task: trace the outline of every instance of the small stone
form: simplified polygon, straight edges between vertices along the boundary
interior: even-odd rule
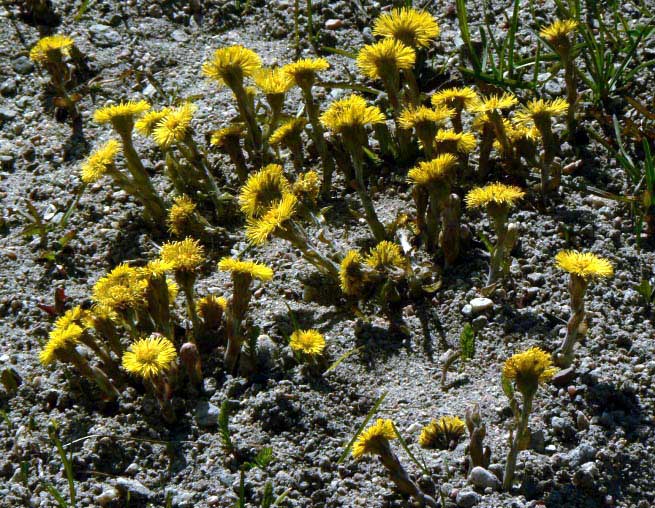
[[[527,279],[532,285],[533,286],[538,286],[542,285],[545,279],[545,277],[543,273],[534,272],[527,275]]]
[[[471,324],[473,328],[475,331],[479,331],[483,329],[487,326],[488,322],[488,318],[486,316],[482,315],[483,316],[479,316],[472,320]]]
[[[576,426],[578,430],[585,430],[589,429],[589,421],[585,415],[580,411],[579,410],[576,414]]]
[[[406,433],[409,434],[413,434],[417,432],[422,429],[422,425],[420,423],[416,422],[412,424],[406,429]]]
[[[111,503],[116,500],[120,497],[119,491],[114,487],[108,487],[100,494],[94,497],[94,501],[101,506],[104,506]]]
[[[500,490],[501,486],[500,482],[494,474],[487,470],[478,466],[473,468],[468,478],[468,482],[480,489],[490,488],[494,490]]]
[[[0,95],[7,97],[7,96],[11,96],[15,94],[17,89],[17,84],[15,79],[9,78],[3,82],[0,86]]]
[[[13,61],[12,66],[15,72],[22,75],[26,75],[31,73],[34,69],[34,65],[32,61],[26,56],[20,56]]]
[[[203,428],[215,427],[218,424],[219,408],[207,401],[201,401],[196,405],[195,412],[195,418],[198,425]]]
[[[572,484],[578,487],[591,488],[594,486],[595,479],[598,475],[598,469],[594,462],[590,462],[584,463],[575,473],[572,479]]]
[[[568,367],[570,368],[563,369],[557,372],[552,378],[552,382],[555,386],[559,386],[563,387],[569,385],[571,381],[575,378],[576,374],[574,367]]]
[[[89,27],[92,42],[100,47],[113,47],[119,45],[121,42],[121,37],[119,33],[108,25],[98,24],[94,24]]]
[[[342,27],[344,22],[340,19],[327,19],[325,23],[325,29],[330,30],[336,30]]]
[[[188,34],[183,30],[179,29],[175,30],[171,33],[171,38],[177,42],[187,42],[190,38]]]
[[[139,472],[140,468],[136,463],[132,463],[125,469],[124,474],[131,476],[135,475]]]
[[[129,493],[131,498],[133,501],[150,499],[154,497],[154,493],[137,480],[120,477],[115,480],[115,485],[118,490],[126,494]]]
[[[472,307],[470,304],[466,304],[462,309],[462,314],[466,316],[470,316],[472,313]]]
[[[573,449],[563,456],[565,462],[568,463],[569,467],[574,468],[579,466],[594,459],[596,455],[596,449],[588,443],[581,443],[579,446]]]
[[[458,507],[463,508],[470,508],[474,506],[480,502],[481,496],[472,490],[468,489],[461,489],[457,494],[456,499],[456,503]]]
[[[470,301],[470,304],[473,314],[477,314],[485,311],[493,307],[493,302],[490,298],[478,297],[474,298]]]

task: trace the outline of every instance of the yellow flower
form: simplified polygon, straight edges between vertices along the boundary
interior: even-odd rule
[[[295,118],[285,122],[272,133],[269,139],[269,144],[274,147],[279,144],[286,145],[295,138],[299,137],[303,131],[307,122],[306,118]]]
[[[168,242],[162,245],[161,250],[160,257],[163,262],[169,263],[174,271],[190,272],[196,270],[204,261],[204,250],[197,240],[192,238],[187,238],[181,241]]]
[[[292,191],[297,197],[302,199],[304,197],[312,201],[316,200],[320,191],[320,187],[321,185],[319,176],[316,171],[311,170],[307,172],[300,174],[297,178],[292,187]]]
[[[114,166],[116,156],[121,146],[118,141],[111,139],[102,145],[97,149],[82,163],[80,175],[83,182],[87,184],[95,182],[105,175],[110,168]]]
[[[148,102],[143,100],[139,101],[132,101],[122,102],[116,105],[111,105],[103,107],[95,111],[93,117],[95,122],[99,124],[111,123],[116,130],[121,134],[130,132],[134,124],[134,120],[142,115],[149,110],[151,106]]]
[[[46,366],[52,363],[56,358],[56,353],[74,346],[78,343],[83,332],[83,328],[77,324],[70,323],[65,326],[56,326],[50,333],[48,341],[40,353],[39,358],[42,365]]]
[[[320,120],[325,127],[338,134],[342,134],[350,129],[359,127],[362,128],[369,124],[373,124],[384,123],[385,118],[381,111],[375,106],[368,106],[365,99],[357,95],[350,95],[349,97],[332,102],[327,110],[321,115]]]
[[[174,304],[179,292],[179,287],[175,280],[169,279],[171,278],[166,278],[166,281],[168,293],[168,299],[172,307]]]
[[[203,64],[202,71],[204,75],[214,80],[220,85],[227,84],[230,88],[241,85],[244,78],[252,76],[261,68],[261,59],[255,52],[240,45],[236,45],[217,49],[211,59]]]
[[[214,295],[208,295],[197,300],[196,304],[198,310],[198,314],[201,318],[206,319],[211,316],[220,314],[221,316],[228,304],[227,299],[223,297],[218,297]]]
[[[389,13],[384,13],[377,18],[374,24],[373,31],[373,35],[389,38],[393,38],[411,47],[428,47],[433,39],[439,36],[440,30],[438,24],[431,14],[411,8],[396,9]]]
[[[568,104],[566,100],[562,98],[558,98],[551,101],[546,101],[542,99],[537,99],[529,101],[526,105],[521,107],[515,114],[514,119],[518,125],[528,126],[533,123],[537,123],[548,120],[553,117],[565,115],[568,110]]]
[[[408,172],[408,180],[415,185],[425,186],[441,182],[450,177],[453,169],[457,162],[457,158],[453,155],[449,153],[444,153],[429,161],[420,162],[417,166]]]
[[[149,261],[146,265],[140,269],[142,275],[146,278],[151,279],[149,278],[164,276],[168,272],[172,271],[173,267],[172,263],[163,261],[163,260],[158,258],[154,260]]]
[[[241,210],[248,218],[257,217],[263,214],[270,208],[279,203],[285,194],[291,192],[291,185],[287,179],[283,174],[283,167],[278,164],[269,164],[256,173],[249,176],[246,182],[241,189],[238,200]]]
[[[487,113],[499,110],[508,109],[518,104],[518,99],[511,93],[506,92],[501,95],[497,95],[493,94],[487,97],[482,98],[472,107],[472,111],[479,113]]]
[[[210,144],[214,146],[221,147],[227,146],[228,144],[233,143],[239,144],[239,142],[244,132],[244,128],[243,124],[232,124],[227,127],[212,132],[210,140]]]
[[[433,448],[446,449],[450,447],[451,443],[456,444],[459,439],[465,434],[465,423],[458,416],[444,416],[437,420],[433,420],[422,429],[418,442],[421,447],[426,448]]]
[[[431,102],[434,107],[444,106],[453,108],[457,110],[469,110],[478,103],[479,98],[475,90],[469,87],[462,87],[458,88],[449,88],[436,92],[431,98]]]
[[[525,194],[519,187],[507,185],[496,182],[487,185],[483,187],[477,187],[468,192],[465,198],[467,208],[471,209],[491,205],[497,205],[509,207],[513,207],[519,199],[523,198]]]
[[[544,351],[537,347],[533,347],[523,352],[515,354],[505,361],[503,368],[502,375],[505,379],[514,381],[516,386],[523,395],[533,395],[536,391],[540,383],[544,383],[550,380],[559,369],[553,366],[552,358],[551,354]]]
[[[193,116],[198,107],[193,104],[188,102],[178,107],[172,108],[166,116],[158,122],[153,132],[153,139],[159,146],[165,149],[175,142],[183,141],[188,134]]]
[[[542,28],[539,33],[540,36],[551,43],[556,43],[560,41],[576,30],[578,26],[578,22],[574,20],[556,20],[551,24]]]
[[[476,138],[472,133],[466,132],[462,132],[458,133],[450,129],[440,129],[435,137],[435,140],[437,151],[439,151],[441,147],[454,147],[454,150],[460,153],[469,153],[475,149],[476,143]]]
[[[309,330],[297,330],[293,332],[290,338],[289,346],[294,352],[301,353],[308,356],[318,356],[324,351],[326,343],[322,334],[316,330],[311,329]]]
[[[45,36],[35,44],[30,51],[29,58],[33,61],[38,63],[55,62],[59,61],[65,56],[69,56],[70,50],[74,43],[73,39],[67,36],[61,35]]]
[[[261,69],[256,72],[253,77],[256,86],[266,95],[283,94],[287,92],[294,84],[293,78],[281,68],[269,68],[267,69]]]
[[[83,309],[79,306],[75,306],[67,311],[55,321],[54,328],[62,329],[66,328],[71,325],[77,325],[83,328],[87,328],[88,318],[89,312]]]
[[[315,58],[313,59],[301,59],[295,62],[286,65],[281,69],[294,80],[295,84],[302,88],[310,87],[315,83],[317,73],[327,70],[330,66],[327,60],[323,58]]]
[[[162,109],[149,111],[147,112],[135,122],[135,129],[141,134],[145,136],[151,136],[155,128],[161,120],[167,116],[171,112],[171,108],[166,107]]]
[[[357,58],[357,64],[361,71],[368,77],[372,79],[386,79],[402,70],[411,69],[414,65],[416,57],[415,52],[413,49],[394,39],[389,38],[373,44],[364,46],[360,51]]]
[[[434,109],[423,106],[411,107],[403,110],[398,117],[399,124],[401,128],[408,130],[413,128],[420,129],[423,124],[436,124],[444,121],[454,114],[454,110],[441,106]]]
[[[174,345],[166,338],[160,335],[154,334],[149,337],[135,341],[124,354],[122,360],[122,365],[125,370],[146,380],[152,379],[168,371],[173,361],[177,358],[177,354]]]
[[[356,295],[361,287],[363,280],[362,264],[363,259],[360,253],[354,250],[351,250],[347,252],[340,265],[340,272],[339,276],[340,280],[340,286],[343,292],[348,295]]]
[[[613,267],[608,259],[597,256],[593,253],[570,250],[568,251],[560,251],[556,256],[555,260],[558,267],[574,275],[588,279],[596,277],[609,277],[613,276]]]
[[[364,261],[365,264],[374,269],[395,268],[405,268],[407,264],[407,260],[403,254],[400,246],[394,243],[387,241],[380,241],[370,252]]]
[[[377,419],[376,423],[364,430],[359,436],[353,445],[352,452],[353,458],[357,459],[367,454],[376,454],[380,453],[381,445],[397,437],[392,421],[388,419]]]
[[[253,217],[247,220],[246,235],[247,239],[256,245],[263,244],[268,238],[278,230],[284,227],[285,223],[294,217],[297,200],[295,195],[288,193],[284,194],[280,202],[266,211],[267,212],[257,219]]]
[[[218,265],[219,270],[224,271],[228,271],[234,274],[239,274],[246,275],[253,279],[258,279],[265,282],[271,280],[273,276],[273,270],[266,265],[248,260],[244,261],[228,257],[224,257],[220,261]]]
[[[183,234],[189,227],[196,211],[196,205],[186,194],[175,198],[173,203],[169,211],[167,220],[169,229],[172,233],[179,236]]]
[[[148,283],[142,278],[139,270],[124,263],[116,267],[104,277],[100,278],[93,287],[92,298],[99,306],[109,308],[115,311],[122,311],[140,306],[144,303],[144,298]]]

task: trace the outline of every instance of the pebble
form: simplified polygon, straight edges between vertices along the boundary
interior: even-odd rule
[[[98,24],[94,24],[89,27],[92,42],[100,47],[111,47],[119,45],[121,42],[121,37],[119,33],[108,25]]]
[[[456,499],[456,503],[458,507],[465,508],[470,508],[474,506],[480,502],[481,496],[472,490],[468,489],[461,489],[457,494]]]
[[[119,491],[114,487],[108,487],[100,494],[94,497],[94,501],[101,506],[104,506],[111,503],[116,500],[120,497]]]
[[[11,96],[15,94],[17,89],[17,84],[15,79],[9,78],[3,82],[0,86],[0,95],[7,97],[7,96]]]
[[[574,468],[579,466],[594,459],[596,455],[596,449],[588,443],[581,443],[578,447],[574,448],[563,456],[564,461],[571,467]]]
[[[122,477],[118,477],[115,482],[116,487],[121,491],[127,493],[129,492],[130,496],[142,499],[149,499],[154,497],[154,493],[140,482],[136,480]],[[134,499],[135,502],[137,499]]]
[[[545,280],[545,277],[543,273],[535,272],[536,273],[531,273],[526,276],[527,280],[533,285],[531,286],[538,286],[542,285]]]
[[[585,430],[589,429],[589,421],[585,415],[580,411],[578,411],[576,415],[576,425],[578,430]]]
[[[34,69],[34,65],[32,61],[26,56],[20,56],[13,61],[12,66],[15,72],[22,75],[26,75],[31,73]]]
[[[594,486],[595,479],[598,475],[598,469],[594,462],[589,461],[583,464],[575,473],[572,479],[573,485],[580,487],[586,488],[590,488]]]
[[[330,30],[336,30],[342,27],[344,22],[340,19],[327,19],[325,23],[325,29]]]
[[[469,483],[470,483],[476,487],[482,489],[490,488],[494,490],[500,490],[501,486],[499,479],[495,475],[489,471],[483,468],[478,466],[473,468],[468,478]]]
[[[190,38],[188,34],[183,30],[179,29],[175,30],[171,33],[171,38],[174,40],[178,42],[187,42]]]
[[[195,412],[195,419],[199,427],[205,428],[217,426],[219,413],[219,408],[207,401],[201,401],[196,405]]]
[[[552,379],[552,383],[556,386],[565,386],[569,385],[571,381],[575,378],[576,373],[573,367],[568,367],[570,368],[563,369],[559,371],[554,375]],[[565,333],[567,331],[564,329]]]
[[[472,299],[469,303],[471,307],[472,314],[477,314],[485,311],[493,307],[493,302],[491,299],[482,297],[477,297]]]

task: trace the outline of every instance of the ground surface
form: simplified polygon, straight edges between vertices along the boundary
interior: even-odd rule
[[[158,106],[165,103],[142,73],[151,72],[167,93],[196,98],[198,136],[223,126],[236,113],[230,95],[200,78],[200,66],[217,46],[240,43],[257,51],[267,65],[293,61],[293,1],[254,2],[247,14],[239,14],[233,1],[206,1],[202,15],[187,13],[180,2],[98,0],[79,21],[73,20],[80,2],[54,1],[62,22],[53,31],[71,35],[89,61],[98,85],[95,94],[83,97],[84,141],[72,137],[69,125],[57,122],[43,98],[41,76],[26,59],[29,47],[40,38],[39,29],[0,8],[0,157],[0,198],[4,219],[0,235],[0,366],[14,368],[22,381],[15,394],[0,389],[0,407],[6,416],[0,423],[0,507],[57,507],[47,484],[67,494],[65,473],[47,431],[50,420],[59,422],[62,441],[81,440],[71,447],[79,506],[166,506],[234,506],[239,477],[233,465],[225,460],[216,429],[198,424],[205,400],[213,411],[227,398],[234,402],[230,423],[235,443],[247,456],[265,445],[272,447],[276,459],[268,469],[249,472],[246,483],[248,500],[256,507],[266,478],[273,480],[276,495],[290,489],[283,507],[386,507],[410,505],[394,492],[380,464],[374,459],[336,464],[347,442],[381,393],[388,393],[379,414],[393,418],[414,452],[422,456],[450,501],[466,486],[464,442],[453,451],[422,452],[416,442],[421,425],[444,414],[463,415],[467,407],[479,402],[495,464],[504,464],[510,419],[499,381],[502,363],[511,353],[536,344],[552,352],[561,339],[569,313],[566,277],[553,266],[554,253],[565,247],[587,248],[612,260],[616,278],[590,286],[587,296],[590,325],[587,341],[577,349],[577,370],[571,378],[541,390],[534,407],[532,449],[521,453],[517,474],[524,486],[510,495],[480,491],[477,506],[644,507],[655,504],[654,333],[651,317],[634,288],[644,278],[652,278],[655,255],[648,245],[638,249],[628,212],[615,203],[574,190],[583,181],[620,192],[626,177],[598,146],[589,145],[582,169],[565,179],[561,200],[544,213],[527,202],[513,215],[521,230],[508,285],[493,296],[493,307],[475,316],[465,308],[483,284],[488,262],[482,244],[474,244],[432,298],[407,303],[402,313],[411,335],[408,340],[389,332],[389,323],[375,316],[362,323],[334,291],[322,291],[315,272],[289,245],[276,239],[252,255],[274,267],[276,276],[254,303],[253,322],[261,328],[272,368],[250,382],[224,375],[217,358],[205,359],[204,395],[178,397],[179,425],[163,426],[153,399],[131,388],[124,392],[117,408],[103,406],[90,386],[62,367],[47,370],[39,366],[38,353],[52,322],[37,304],[51,305],[55,288],[64,288],[70,304],[88,303],[89,289],[100,276],[120,262],[150,259],[167,236],[153,232],[141,221],[139,205],[104,181],[87,190],[68,226],[77,235],[54,261],[40,260],[41,245],[19,233],[27,221],[17,213],[29,198],[41,213],[60,214],[75,194],[80,160],[109,135],[91,121],[92,110],[110,100],[145,98]],[[324,44],[353,51],[372,40],[369,25],[382,6],[377,3],[315,1],[317,27],[334,18],[343,22],[336,30],[321,30]],[[362,348],[318,381],[295,365],[283,341],[293,329],[287,304],[303,327],[315,327],[325,334],[332,360],[358,346]],[[335,208],[327,214],[338,244],[344,248],[360,246],[367,232],[346,210],[346,204],[357,208],[357,199],[337,184]],[[464,323],[472,321],[477,333],[475,359],[449,375],[462,381],[446,392],[440,388],[441,354],[457,345]],[[413,207],[404,173],[382,173],[375,201],[385,221]],[[434,54],[437,65],[448,69],[459,43],[453,4],[438,1],[432,9],[443,29]],[[226,277],[215,269],[215,260],[246,245],[215,245],[198,291],[226,294]],[[522,13],[527,53],[533,38],[529,30],[551,20],[552,4],[538,5],[536,20]],[[340,56],[328,56],[333,68],[327,78],[337,80],[357,71],[352,61]],[[159,156],[151,143],[141,140],[138,145],[163,192],[166,183],[157,175]],[[644,71],[631,93],[652,105],[652,71]],[[464,221],[475,231],[489,231],[485,217],[468,213]],[[564,85],[555,79],[547,91],[560,96]],[[459,82],[455,71],[436,84]],[[419,470],[400,452],[410,471],[420,477]],[[286,104],[294,112],[299,98],[293,94]],[[325,104],[344,91],[326,91]],[[56,230],[48,238],[52,245],[64,233]],[[229,168],[229,162],[213,154],[212,160]],[[303,36],[303,55],[312,55]],[[565,148],[563,157],[573,159],[571,147]],[[644,51],[655,52],[653,41]]]

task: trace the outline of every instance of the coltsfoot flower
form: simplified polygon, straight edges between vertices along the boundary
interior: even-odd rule
[[[431,42],[439,36],[440,29],[434,17],[427,12],[418,10],[411,8],[399,8],[388,13],[384,13],[377,18],[373,27],[373,35],[395,39],[410,47],[423,48],[429,46]]]
[[[265,69],[260,69],[254,73],[253,78],[256,86],[266,95],[272,95],[285,94],[294,84],[294,80],[292,76],[282,68],[269,68]]]
[[[146,380],[151,380],[165,373],[169,370],[172,363],[178,357],[174,345],[166,338],[158,334],[154,334],[149,337],[135,341],[124,354],[122,360],[122,366],[128,372]]]
[[[29,56],[32,61],[42,64],[48,62],[56,62],[60,61],[65,57],[69,56],[71,47],[74,45],[74,41],[71,37],[63,35],[54,35],[44,37],[37,42],[30,51]]]
[[[424,106],[405,108],[400,114],[398,120],[400,127],[404,129],[415,129],[418,131],[426,124],[438,124],[443,122],[449,118],[454,112],[454,110],[442,106],[435,108],[431,108]]]
[[[435,148],[437,152],[446,152],[467,154],[473,151],[476,146],[476,138],[472,133],[466,132],[456,132],[450,129],[440,129],[435,136]]]
[[[246,230],[246,238],[256,245],[263,244],[268,238],[278,230],[284,228],[286,222],[292,219],[296,213],[297,200],[296,196],[290,193],[283,195],[281,201],[274,206],[268,209],[261,217],[248,219]]]
[[[422,429],[418,442],[421,447],[433,449],[433,448],[446,449],[456,445],[459,440],[464,434],[466,429],[464,421],[456,416],[444,416],[437,420],[433,420]]]
[[[99,124],[111,123],[118,133],[122,135],[130,133],[134,125],[134,121],[148,111],[151,106],[147,101],[142,100],[140,101],[132,101],[122,102],[118,104],[105,106],[95,111],[93,117],[94,121]]]
[[[304,200],[314,203],[318,197],[320,190],[321,182],[318,173],[312,170],[305,173],[301,173],[293,184],[292,191],[300,200],[306,199]]]
[[[347,295],[357,295],[360,291],[364,282],[363,259],[360,253],[354,250],[350,250],[345,255],[340,265],[340,271],[339,276],[341,290]]]
[[[216,146],[220,148],[225,147],[231,143],[235,143],[238,145],[245,131],[244,124],[232,124],[224,128],[215,131],[211,133],[210,143],[212,146]]]
[[[188,231],[193,222],[196,211],[196,205],[186,194],[175,198],[168,214],[168,229],[174,234],[180,236],[186,231]]]
[[[292,333],[289,344],[290,348],[295,352],[311,357],[321,355],[325,348],[326,343],[322,334],[316,330],[312,329],[308,330],[297,330]]]
[[[223,257],[219,262],[218,267],[221,271],[228,271],[234,274],[245,275],[252,279],[257,279],[263,281],[268,281],[272,279],[273,275],[273,270],[266,265],[249,260],[245,261],[227,257]]]
[[[529,126],[532,124],[539,124],[539,122],[549,120],[554,117],[566,115],[568,108],[568,104],[566,100],[562,98],[557,98],[551,101],[540,99],[535,99],[530,101],[519,109],[516,113],[514,117],[515,122],[521,125]]]
[[[71,323],[62,326],[56,326],[50,333],[48,341],[39,355],[39,359],[42,365],[47,366],[56,361],[58,351],[63,351],[78,344],[81,336],[84,331],[82,327],[77,324]]]
[[[477,103],[479,99],[478,95],[475,90],[469,87],[462,87],[458,88],[450,88],[439,91],[432,95],[431,102],[434,107],[445,106],[459,111],[472,109]]]
[[[557,20],[549,25],[542,28],[539,33],[540,36],[555,45],[561,40],[566,38],[576,30],[578,26],[578,22],[571,19],[565,20]]]
[[[613,267],[609,260],[589,252],[583,252],[572,250],[567,251],[561,251],[556,255],[555,262],[558,267],[572,274],[586,279],[599,278],[604,278],[613,276]]]
[[[331,103],[327,110],[321,115],[320,120],[323,125],[330,130],[338,134],[345,134],[349,129],[356,128],[361,128],[367,125],[372,124],[384,123],[385,117],[378,107],[374,106],[369,106],[364,98],[353,94],[346,98],[337,100]]]
[[[159,122],[171,112],[171,108],[166,107],[159,110],[152,110],[147,112],[135,122],[135,129],[141,134],[148,137],[152,135],[155,128]]]
[[[95,182],[101,178],[114,166],[116,157],[121,147],[120,143],[116,140],[110,139],[93,152],[82,164],[80,174],[82,181],[87,184]]]
[[[411,69],[414,65],[416,57],[415,51],[410,47],[394,39],[390,38],[373,44],[364,46],[360,51],[357,58],[357,64],[364,75],[372,79],[387,79],[389,75],[396,74],[400,71]]]
[[[100,278],[93,287],[92,298],[100,307],[105,307],[117,311],[124,311],[128,309],[136,308],[144,304],[144,298],[148,283],[141,275],[139,270],[124,263],[116,267],[104,277]]]
[[[227,299],[224,297],[218,297],[214,295],[208,295],[201,298],[196,302],[196,304],[198,315],[202,318],[205,323],[217,328],[221,321],[221,319],[227,307],[228,303]]]
[[[493,94],[487,97],[482,97],[476,104],[472,106],[472,111],[479,113],[487,113],[496,111],[509,109],[518,104],[518,100],[514,94],[506,92],[501,95],[497,95]]]
[[[533,347],[523,352],[515,354],[504,362],[502,374],[505,379],[514,381],[518,390],[523,394],[529,396],[535,393],[539,384],[543,384],[550,380],[559,369],[553,365],[551,354],[544,351],[537,347]]]
[[[204,75],[214,80],[220,85],[225,84],[232,88],[237,84],[241,84],[244,78],[253,76],[261,67],[261,58],[253,51],[240,45],[226,47],[217,49],[210,60],[204,63],[202,67],[202,71]]]
[[[377,419],[376,423],[364,430],[359,436],[353,445],[352,452],[353,458],[357,459],[368,454],[379,454],[381,447],[389,441],[398,438],[392,421],[388,419]]]
[[[187,238],[181,241],[168,242],[162,245],[160,255],[161,260],[165,263],[169,263],[172,268],[175,272],[193,272],[205,261],[204,253],[204,249],[196,239]]]
[[[457,162],[457,158],[453,155],[449,153],[444,153],[429,161],[420,162],[417,166],[408,172],[408,180],[415,185],[424,186],[434,185],[449,179],[452,175],[452,171]]]
[[[170,147],[173,143],[183,141],[188,135],[190,131],[190,125],[194,114],[198,107],[193,104],[188,102],[178,107],[170,108],[167,114],[157,122],[152,134],[154,140],[161,148],[166,149]]]
[[[403,254],[400,245],[387,241],[382,241],[373,248],[363,262],[370,267],[377,270],[392,268],[399,268],[404,269],[407,265],[407,260]]]
[[[286,65],[282,68],[284,72],[292,78],[297,86],[301,88],[306,88],[311,87],[314,83],[318,73],[327,70],[330,66],[329,62],[323,58],[315,58],[311,59],[301,59]]]
[[[280,144],[284,146],[289,144],[289,141],[293,141],[301,135],[307,123],[306,118],[294,118],[284,123],[272,133],[269,139],[269,144],[274,147]]]
[[[241,210],[248,218],[259,217],[271,208],[277,205],[282,199],[284,195],[291,192],[291,185],[283,173],[283,167],[278,164],[269,164],[256,173],[250,175],[241,190],[238,200]]]
[[[466,206],[470,209],[493,205],[511,208],[515,206],[519,200],[524,197],[525,192],[518,187],[495,182],[482,187],[477,187],[468,192],[465,198]]]

